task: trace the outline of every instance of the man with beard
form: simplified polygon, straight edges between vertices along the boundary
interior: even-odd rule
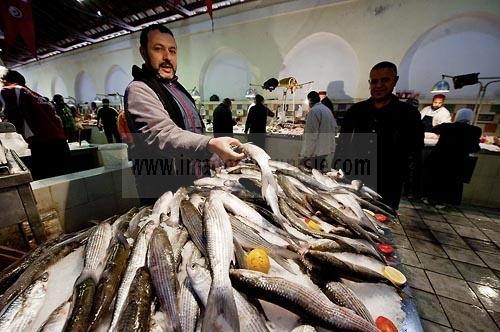
[[[194,179],[208,174],[208,160],[221,160],[227,164],[234,164],[245,156],[234,151],[233,147],[241,144],[237,139],[226,137],[211,138],[203,135],[205,130],[202,120],[195,107],[194,100],[179,82],[176,74],[177,66],[177,45],[172,32],[167,28],[157,23],[143,29],[140,36],[140,53],[144,61],[142,68],[133,65],[132,72],[134,79],[128,86],[125,93],[125,114],[133,142],[130,147],[130,151],[138,193],[142,203],[151,203],[167,190],[175,190],[181,186],[190,185]]]
[[[378,191],[385,203],[394,209],[398,209],[403,181],[408,175],[410,167],[416,160],[420,158],[424,135],[419,113],[415,107],[400,101],[392,92],[398,80],[397,68],[393,63],[385,61],[375,65],[371,70],[369,82],[371,98],[355,104],[347,111],[342,124],[335,157],[333,164],[334,168],[345,168],[346,174],[354,179],[361,178],[370,186]],[[362,170],[365,174],[360,174]]]
[[[445,123],[451,123],[451,116],[449,111],[443,106],[445,98],[445,95],[441,94],[438,94],[433,97],[432,105],[424,107],[420,112],[423,125],[424,125],[424,130],[427,132],[431,131],[432,128],[440,124]]]

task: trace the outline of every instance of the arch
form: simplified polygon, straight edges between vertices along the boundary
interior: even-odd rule
[[[64,97],[68,97],[68,91],[66,85],[64,81],[60,76],[57,76],[53,79],[51,89],[51,94],[50,98],[52,99],[52,98],[55,94],[59,94],[63,96]]]
[[[441,74],[456,75],[478,72],[484,77],[500,75],[500,23],[500,17],[487,13],[474,12],[455,16],[431,28],[418,39],[406,52],[399,67],[400,77],[398,88],[412,90],[420,92],[422,96],[431,97],[430,91],[433,85],[441,79]],[[474,99],[479,89],[478,85],[464,87],[458,90],[453,89],[451,80],[449,80],[452,88],[447,95],[452,98]],[[485,98],[500,98],[500,84],[489,86]]]
[[[105,81],[105,93],[107,94],[118,93],[124,95],[127,86],[133,79],[131,75],[126,73],[121,66],[117,65],[113,65],[108,71]]]
[[[283,64],[279,74],[279,79],[291,76],[296,78],[299,83],[303,82],[314,81],[314,83],[297,90],[295,98],[305,98],[309,90],[326,90],[329,97],[335,99],[349,99],[356,94],[356,90],[359,82],[360,71],[358,58],[354,50],[349,43],[337,35],[326,32],[320,32],[309,35],[299,42],[288,52],[284,58]]]
[[[233,98],[237,100],[241,100],[245,99],[245,95],[252,77],[249,63],[246,57],[240,52],[230,48],[222,48],[217,51],[204,67],[203,74],[201,77],[200,94],[203,100],[208,100],[211,95],[216,94],[222,99],[225,98]]]
[[[75,82],[75,97],[78,103],[92,102],[96,96],[97,91],[94,82],[92,78],[89,74],[82,70],[76,77]]]

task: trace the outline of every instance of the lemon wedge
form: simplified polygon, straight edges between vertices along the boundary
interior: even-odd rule
[[[367,213],[373,217],[375,216],[375,213],[370,210],[366,209],[363,209],[363,211]]]
[[[308,219],[306,223],[310,229],[317,231],[323,231],[320,225],[314,221],[310,219]]]
[[[248,269],[265,273],[268,273],[270,268],[270,261],[267,252],[263,249],[259,248],[255,248],[248,253],[245,259],[246,265]]]
[[[383,271],[383,275],[396,286],[401,286],[405,284],[407,280],[405,276],[398,270],[390,266],[386,266]]]

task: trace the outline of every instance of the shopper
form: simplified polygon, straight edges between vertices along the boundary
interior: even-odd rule
[[[347,111],[341,127],[341,132],[338,142],[336,155],[334,159],[334,167],[353,165],[362,169],[352,169],[350,174],[352,178],[363,177],[368,184],[378,191],[388,205],[397,210],[399,206],[402,184],[414,159],[421,158],[421,150],[423,146],[423,129],[417,109],[399,100],[392,92],[398,80],[397,67],[392,63],[384,61],[377,64],[371,69],[369,82],[371,98],[355,104]],[[362,170],[365,174],[359,174]]]
[[[34,180],[65,174],[69,171],[69,149],[62,126],[56,115],[53,105],[43,97],[25,86],[25,78],[18,71],[8,70],[2,77],[3,88],[0,90],[2,107],[5,120],[14,124],[18,133],[22,135],[27,142],[31,151],[31,165],[30,169]]]
[[[204,135],[204,127],[191,96],[179,82],[176,74],[177,66],[177,47],[175,39],[171,31],[162,25],[154,24],[143,29],[140,36],[140,53],[145,63],[140,68],[134,65],[132,69],[133,81],[128,85],[125,95],[125,113],[129,129],[132,134],[134,143],[130,149],[138,193],[143,203],[151,203],[167,190],[176,190],[179,186],[190,185],[195,178],[207,173],[206,164],[202,165],[201,161],[210,158],[214,152],[224,162],[232,164],[242,159],[244,155],[233,151],[232,146],[239,146],[240,142],[236,139],[228,137],[211,138]]]
[[[249,141],[265,150],[266,144],[266,129],[267,117],[273,117],[275,114],[264,105],[264,97],[258,93],[255,97],[255,105],[250,108],[247,117],[245,127],[245,133],[248,134],[248,141]]]
[[[55,94],[53,97],[53,102],[55,109],[56,113],[61,120],[65,135],[67,140],[70,142],[76,141],[78,139],[76,123],[71,110],[65,102],[63,96],[59,94]]]
[[[430,132],[432,128],[438,125],[443,123],[447,123],[451,122],[451,116],[449,111],[443,106],[445,98],[445,95],[441,94],[438,94],[433,97],[432,104],[423,108],[420,112],[423,125],[426,132]]]
[[[213,129],[214,137],[220,137],[224,136],[233,137],[233,126],[238,123],[234,120],[233,121],[231,110],[232,102],[229,98],[225,98],[222,103],[218,105],[215,109],[213,113]]]
[[[326,91],[319,91],[319,98],[320,96],[321,103],[328,107],[332,113],[333,115],[334,110],[334,106],[332,102],[328,96],[327,95]]]
[[[328,163],[327,158],[334,153],[335,147],[335,138],[336,122],[330,109],[321,102],[319,94],[315,91],[311,91],[307,96],[310,110],[306,115],[305,120],[304,137],[303,135],[301,155],[302,159],[302,164],[308,168],[313,168],[324,171],[328,170]]]
[[[443,208],[446,204],[457,205],[461,203],[464,182],[469,182],[471,176],[475,165],[476,158],[469,155],[480,150],[480,146],[481,128],[471,125],[473,117],[473,110],[466,108],[458,110],[453,123],[443,123],[431,129],[432,132],[439,135],[439,139],[436,145],[432,150],[425,164],[425,192],[430,203],[435,204],[437,208]]]
[[[113,143],[113,137],[116,143],[121,143],[120,135],[118,131],[118,121],[117,121],[119,113],[115,108],[111,107],[109,99],[104,98],[102,101],[102,106],[98,109],[97,114],[97,125],[99,129],[103,129],[108,143]]]

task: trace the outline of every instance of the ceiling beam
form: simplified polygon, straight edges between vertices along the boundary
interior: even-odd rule
[[[182,15],[184,17],[190,17],[193,15],[192,11],[191,11],[187,9],[183,6],[181,4],[177,5],[174,2],[174,0],[165,0],[165,5],[171,10],[172,10],[178,14]]]

